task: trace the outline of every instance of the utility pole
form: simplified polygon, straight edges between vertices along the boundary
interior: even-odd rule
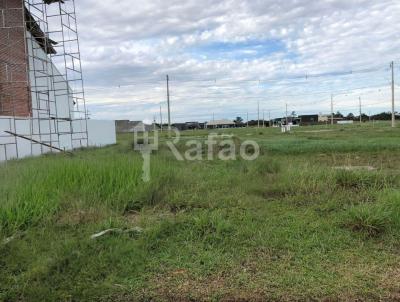
[[[331,125],[334,125],[334,117],[333,102],[333,94],[331,94]]]
[[[155,133],[156,129],[156,116],[153,116],[153,130]]]
[[[269,127],[271,127],[271,110],[269,110]]]
[[[360,126],[362,122],[362,107],[361,96],[359,96],[359,108],[360,122]]]
[[[286,102],[286,126],[288,126],[288,106]]]
[[[394,63],[392,60],[391,64],[392,80],[392,113],[392,127],[394,128],[396,126],[395,119],[395,93],[394,70]]]
[[[263,128],[265,128],[265,110],[263,110]]]
[[[168,112],[168,131],[171,131],[171,123],[170,106],[170,99],[169,82],[169,75],[166,76],[167,84],[167,96]]]
[[[163,121],[162,112],[162,108],[160,104],[160,123],[161,133],[163,130]]]
[[[258,100],[258,128],[260,128],[260,104]]]

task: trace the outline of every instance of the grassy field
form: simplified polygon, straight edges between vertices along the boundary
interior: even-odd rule
[[[257,301],[322,300],[371,301],[400,299],[400,129],[391,129],[387,124],[299,128],[288,134],[281,134],[278,129],[236,129],[223,131],[233,134],[237,142],[252,139],[261,145],[261,155],[256,161],[177,161],[163,143],[151,158],[151,182],[142,183],[142,155],[132,149],[133,138],[121,135],[117,145],[101,149],[77,151],[74,156],[54,155],[11,162],[0,166],[0,301]],[[201,141],[205,139],[207,131],[183,132],[182,141],[195,137]],[[95,239],[90,236],[110,228],[117,230]],[[177,148],[183,149],[183,142]]]

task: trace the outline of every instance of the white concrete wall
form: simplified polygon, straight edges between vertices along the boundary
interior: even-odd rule
[[[51,152],[57,153],[58,151],[32,142],[22,138],[17,138],[4,132],[9,131],[30,138],[40,141],[40,140],[49,139],[46,134],[41,136],[36,134],[32,131],[33,125],[39,121],[35,119],[25,118],[19,118],[15,119],[11,117],[0,116],[0,162],[15,159],[21,159],[27,157],[36,156]],[[116,143],[115,121],[87,120],[88,129],[88,138],[89,146],[100,147]],[[71,150],[87,146],[86,139],[86,134],[82,133],[86,128],[86,121],[73,121],[73,142],[71,145],[71,134],[52,134],[53,146],[67,150]],[[44,131],[48,131],[49,123],[42,124]]]
[[[116,136],[115,121],[106,121],[92,120],[88,120],[88,136],[89,146],[94,146],[98,147],[115,144],[116,142]]]

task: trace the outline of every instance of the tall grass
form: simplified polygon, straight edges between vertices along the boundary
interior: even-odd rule
[[[391,231],[394,233],[400,231],[400,196],[399,191],[387,190],[380,193],[379,196],[378,201],[374,203],[369,203],[352,206],[348,210],[345,215],[344,222],[345,226],[349,227],[351,230],[362,233],[369,237],[373,237],[387,233]]]
[[[0,237],[16,236],[6,245],[0,239],[0,300],[11,301],[88,301],[125,300],[154,301],[166,299],[179,301],[246,300],[389,300],[398,283],[398,248],[400,225],[400,204],[397,151],[398,133],[390,130],[383,132],[381,127],[367,133],[363,129],[354,127],[339,131],[310,133],[307,128],[296,130],[288,135],[281,135],[278,129],[245,129],[233,130],[237,142],[253,138],[262,145],[263,153],[256,161],[201,161],[177,162],[165,146],[151,156],[151,182],[142,182],[142,156],[131,148],[131,137],[120,137],[118,146],[77,152],[72,158],[58,155],[12,162],[0,167]],[[341,171],[334,167],[346,165],[372,165],[378,171]],[[122,229],[92,241],[89,236],[109,228]],[[193,135],[206,139],[206,131],[184,133],[188,139]],[[128,230],[141,230],[132,235]]]
[[[7,181],[0,186],[0,229],[9,232],[25,229],[44,221],[57,212],[62,204],[78,200],[84,205],[89,207],[104,206],[117,211],[123,211],[136,203],[139,208],[146,204],[153,205],[162,198],[161,194],[169,173],[174,174],[166,163],[157,159],[153,161],[152,173],[153,181],[147,184],[142,181],[142,162],[140,155],[132,154],[128,156],[116,156],[105,159],[90,156],[83,158],[72,158],[54,157],[43,159],[29,160],[25,162],[13,163],[0,172],[4,175],[8,175],[8,170],[18,169],[18,173],[14,179],[14,183],[6,185]]]

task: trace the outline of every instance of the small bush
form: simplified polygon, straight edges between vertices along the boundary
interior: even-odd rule
[[[260,159],[254,162],[255,166],[255,172],[261,175],[273,174],[277,174],[281,171],[281,167],[280,163],[274,160],[262,158],[260,158]]]
[[[385,206],[390,212],[390,218],[392,222],[393,227],[397,230],[399,230],[400,228],[400,192],[397,190],[389,190],[382,192],[382,193],[379,197],[380,202],[385,205]]]
[[[335,175],[335,180],[337,186],[347,189],[353,189],[357,190],[366,189],[376,189],[381,190],[390,187],[394,182],[394,178],[390,176],[377,172],[357,171],[353,171],[339,170]]]
[[[228,238],[232,235],[234,231],[234,227],[224,214],[220,211],[213,210],[215,211],[207,211],[201,212],[189,220],[188,226],[193,237],[195,238],[199,238],[211,244],[217,244],[229,239]]]
[[[380,206],[373,205],[367,204],[369,205],[362,205],[355,207],[351,208],[345,221],[345,225],[353,231],[358,232],[364,233],[367,237],[374,237],[384,233],[387,231],[391,223],[391,214],[389,210],[384,207]]]
[[[238,156],[240,152],[241,140],[236,136],[226,136],[216,135],[213,140],[217,143],[213,146],[212,151],[212,153],[215,159],[217,156],[221,151],[225,150],[229,150],[229,146],[230,147],[234,148],[234,152],[236,156]],[[209,151],[209,146],[204,142],[202,145],[202,154],[206,156],[207,156],[210,150]]]
[[[140,184],[137,192],[132,200],[128,202],[125,208],[125,212],[133,211],[137,211],[141,209],[145,206],[154,206],[163,202],[167,202],[168,193],[171,188],[175,182],[176,178],[172,175],[165,175],[153,179],[149,182]]]

